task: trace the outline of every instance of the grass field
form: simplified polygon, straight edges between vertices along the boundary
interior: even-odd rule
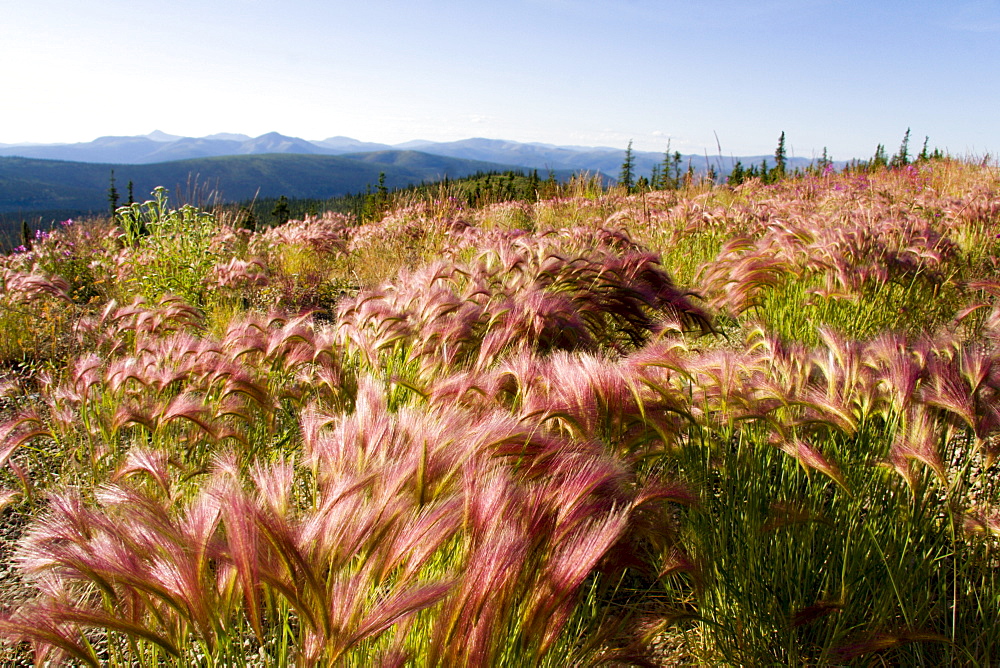
[[[772,185],[709,186],[627,195],[580,179],[550,199],[469,207],[447,194],[399,199],[383,218],[367,223],[334,213],[254,233],[231,227],[226,215],[172,206],[164,190],[104,224],[66,224],[0,261],[2,579],[2,663],[132,666],[996,665],[1000,660],[1000,347],[1000,172],[994,165],[944,159],[888,169],[793,176]]]

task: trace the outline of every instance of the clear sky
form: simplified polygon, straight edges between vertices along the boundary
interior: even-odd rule
[[[827,146],[833,159],[869,158],[880,142],[893,154],[908,126],[913,150],[924,140],[953,154],[982,156],[1000,149],[1000,0],[455,0],[95,0],[0,0],[0,143],[89,141],[101,135],[138,135],[157,130],[189,137],[230,131],[255,136],[272,131],[313,140],[339,135],[390,144],[416,139],[443,141],[480,137],[570,145],[624,147],[631,138],[637,150],[663,151],[667,143],[684,153],[771,154],[784,130],[790,155],[814,158]]]

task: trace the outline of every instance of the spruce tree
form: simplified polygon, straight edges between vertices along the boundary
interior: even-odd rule
[[[283,225],[289,221],[291,215],[289,206],[289,202],[286,196],[281,195],[271,213],[273,220],[273,225],[278,226]]]
[[[736,186],[741,184],[745,180],[746,176],[741,161],[737,160],[736,161],[728,177],[727,182],[730,186]]]
[[[554,197],[558,191],[558,180],[557,182],[555,171],[550,168],[548,172],[544,190],[546,197]]]
[[[785,137],[784,131],[782,131],[780,135],[777,147],[775,153],[776,166],[772,172],[772,179],[776,181],[784,177],[786,173],[786,160]]]
[[[832,161],[828,154],[827,147],[824,146],[823,150],[822,155],[819,162],[820,173],[822,174],[826,173],[827,170],[832,167]]]
[[[389,196],[387,187],[385,185],[385,173],[380,173],[378,184],[373,192],[370,184],[367,186],[359,216],[362,221],[372,221],[379,220],[389,207]]]
[[[634,162],[632,150],[632,140],[630,140],[626,151],[625,158],[622,164],[618,182],[625,187],[626,191],[630,193],[634,191]]]
[[[673,162],[670,147],[671,143],[669,139],[664,156],[661,173],[661,184],[663,189],[676,189],[677,185],[676,180],[673,176]]]
[[[34,236],[30,226],[26,219],[21,221],[21,244],[25,249],[30,250],[34,239]]]
[[[379,178],[376,191],[376,209],[380,217],[388,208],[389,206],[389,201],[388,190],[385,184],[385,172],[380,172]]]
[[[907,128],[902,140],[899,150],[891,159],[890,164],[891,167],[901,167],[909,164],[909,151],[908,147],[910,134],[910,128]]]
[[[870,165],[871,170],[877,169],[881,167],[885,167],[888,163],[884,145],[880,143],[877,147],[875,154]]]
[[[110,214],[112,218],[114,218],[118,207],[119,195],[115,183],[114,171],[112,168],[110,175],[110,183],[108,191],[108,199],[110,206]]]
[[[257,220],[252,208],[247,206],[242,206],[237,215],[237,227],[251,232],[255,232],[257,228]]]

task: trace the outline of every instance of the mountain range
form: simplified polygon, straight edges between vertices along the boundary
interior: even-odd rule
[[[448,142],[417,140],[394,145],[366,142],[340,136],[314,141],[282,135],[274,132],[255,137],[239,134],[222,133],[199,138],[183,137],[155,131],[147,135],[101,137],[90,142],[66,144],[0,144],[0,156],[4,156],[110,164],[147,164],[212,157],[267,154],[340,155],[386,151],[417,151],[427,154],[517,166],[530,169],[583,171],[602,174],[611,179],[616,179],[625,154],[625,148],[563,146],[479,138]],[[700,173],[710,164],[719,172],[728,173],[737,157],[716,155],[686,155],[681,158],[685,170],[689,162]],[[633,151],[636,175],[649,174],[654,166],[663,162],[663,153]],[[745,165],[756,164],[767,158],[773,165],[773,156],[745,156],[737,158]],[[801,158],[789,158],[789,168],[807,165],[811,161]]]

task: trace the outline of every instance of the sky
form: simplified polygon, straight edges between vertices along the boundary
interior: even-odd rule
[[[826,148],[832,159],[868,158],[881,143],[891,156],[909,127],[913,153],[925,141],[954,155],[983,157],[1000,149],[1000,0],[505,0],[496,3],[473,0],[170,0],[0,0],[0,143],[86,142],[105,135],[142,135],[156,130],[194,138],[222,132],[257,136],[271,131],[312,140],[338,136],[391,144],[414,140],[450,141],[476,137],[566,145],[665,150],[738,156],[772,154],[783,131],[789,156],[814,158]]]

